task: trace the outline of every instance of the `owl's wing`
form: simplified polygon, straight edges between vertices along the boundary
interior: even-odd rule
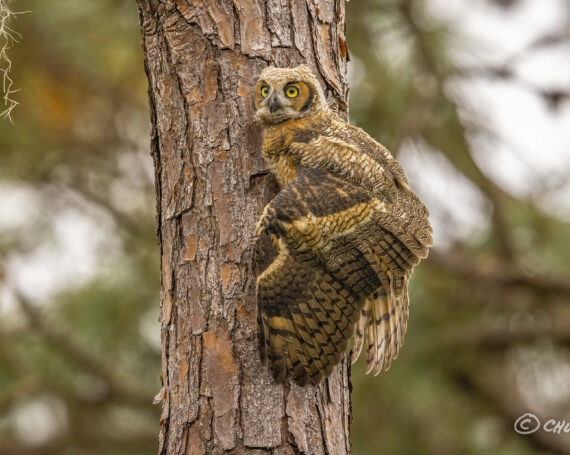
[[[294,135],[291,143],[288,148],[288,153],[300,164],[306,167],[324,169],[333,174],[356,185],[367,189],[376,194],[382,194],[384,198],[392,200],[397,188],[394,180],[393,169],[401,169],[398,163],[389,154],[380,161],[362,150],[363,144],[356,143],[352,140],[310,132],[301,131]],[[405,182],[405,177],[401,171],[401,177]]]
[[[389,355],[397,353],[406,319],[407,277],[414,265],[427,254],[427,247],[417,240],[410,227],[400,216],[394,205],[383,201],[367,190],[337,177],[324,170],[300,167],[296,178],[269,203],[259,221],[254,256],[254,269],[257,279],[258,324],[262,359],[268,359],[273,375],[278,382],[283,382],[289,374],[298,384],[315,383],[328,376],[339,361],[362,314],[372,315],[380,327],[374,332],[373,366],[380,361],[378,347]],[[368,303],[382,301],[382,306]],[[372,311],[377,307],[381,313]]]

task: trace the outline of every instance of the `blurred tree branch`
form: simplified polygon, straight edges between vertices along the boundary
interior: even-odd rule
[[[71,445],[69,440],[65,437],[52,439],[43,444],[36,446],[32,446],[21,443],[0,443],[0,455],[60,455],[72,447],[81,448],[80,452],[88,454],[98,455],[102,453],[107,453],[111,450],[123,453],[138,449],[144,449],[156,445],[156,438],[147,432],[122,436],[117,436],[111,435],[107,432],[100,432],[94,431],[89,435],[85,434],[77,435],[73,435]]]
[[[512,262],[516,256],[515,248],[505,216],[504,204],[509,198],[502,189],[484,174],[472,158],[471,149],[466,137],[466,131],[457,114],[454,100],[449,100],[454,109],[454,129],[449,131],[448,134],[454,134],[455,143],[449,146],[444,142],[440,143],[439,134],[433,135],[433,128],[423,127],[416,127],[417,133],[423,130],[423,136],[445,154],[451,162],[471,180],[475,183],[490,201],[493,207],[492,216],[492,221],[500,243],[500,250],[504,259]],[[435,85],[432,97],[447,97],[442,89],[447,81],[446,72],[434,57],[430,49],[427,45],[426,33],[418,22],[413,9],[420,4],[415,0],[401,0],[399,4],[399,9],[408,26],[409,30],[415,41],[419,68],[435,80]],[[429,119],[429,115],[423,115],[425,120]],[[401,137],[405,135],[400,132]]]
[[[505,63],[500,65],[488,66],[481,65],[472,67],[454,68],[446,77],[465,78],[487,78],[491,80],[502,80],[506,82],[513,83],[542,98],[549,108],[553,110],[558,109],[562,103],[570,100],[570,89],[560,88],[545,88],[529,80],[525,79],[518,75],[508,64]]]
[[[540,326],[533,325],[526,327],[509,330],[504,328],[496,329],[488,329],[481,327],[481,324],[471,327],[463,327],[449,335],[444,337],[443,343],[449,346],[466,345],[472,348],[481,348],[489,350],[503,349],[535,342],[539,340],[549,340],[562,345],[570,346],[570,325],[566,324],[554,323],[556,324]]]
[[[115,373],[109,366],[79,345],[71,336],[49,324],[46,319],[21,293],[17,293],[16,299],[32,327],[36,330],[38,335],[56,347],[64,354],[73,360],[76,365],[104,381],[109,392],[109,397],[122,402],[143,407],[152,407],[150,398],[148,394],[140,390],[126,378]]]
[[[525,407],[523,399],[515,391],[512,384],[503,384],[499,385],[491,379],[496,377],[497,368],[493,369],[489,367],[494,362],[485,362],[480,359],[477,365],[467,369],[454,367],[450,368],[450,375],[458,385],[465,389],[468,393],[477,397],[477,401],[486,405],[503,416],[508,424],[513,437],[520,437],[510,425],[514,424],[517,418],[527,413],[529,409]],[[524,436],[524,440],[534,445],[537,449],[546,450],[552,454],[567,455],[569,448],[561,436],[540,430]],[[506,381],[512,378],[502,378],[501,381]],[[506,389],[510,393],[503,393]],[[517,399],[516,403],[513,394]]]
[[[43,386],[43,383],[37,375],[29,374],[23,377],[14,384],[2,391],[0,398],[0,410],[6,409],[19,402],[24,398],[42,390]]]
[[[559,277],[534,273],[526,273],[515,268],[506,269],[499,264],[484,263],[478,263],[466,255],[450,251],[441,252],[436,249],[430,252],[428,263],[432,266],[453,275],[468,279],[473,282],[484,283],[500,287],[513,287],[520,286],[541,294],[552,294],[570,297],[570,280],[566,277]]]

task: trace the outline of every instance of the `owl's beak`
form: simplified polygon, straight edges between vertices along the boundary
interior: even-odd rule
[[[274,92],[269,98],[269,107],[270,113],[273,113],[278,110],[282,107],[277,98],[276,94]]]

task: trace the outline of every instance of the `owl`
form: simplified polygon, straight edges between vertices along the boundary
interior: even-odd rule
[[[406,329],[409,312],[408,283],[413,269],[427,254],[432,242],[432,232],[426,207],[412,191],[401,167],[385,148],[362,130],[346,122],[328,107],[322,88],[309,67],[302,65],[295,68],[266,68],[260,75],[253,98],[256,119],[263,127],[262,154],[281,187],[280,191],[265,208],[257,226],[253,257],[258,313],[258,332],[261,358],[269,367],[276,382],[283,383],[290,377],[299,385],[317,384],[333,372],[354,334],[353,362],[358,358],[366,340],[366,371],[377,374],[397,357]]]

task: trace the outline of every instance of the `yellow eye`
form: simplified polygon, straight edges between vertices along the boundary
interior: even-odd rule
[[[263,86],[261,89],[261,96],[264,97],[264,98],[268,96],[269,92],[269,87],[267,86]]]
[[[286,88],[285,92],[288,97],[293,98],[297,96],[298,96],[299,92],[298,88],[294,86],[290,86]]]

